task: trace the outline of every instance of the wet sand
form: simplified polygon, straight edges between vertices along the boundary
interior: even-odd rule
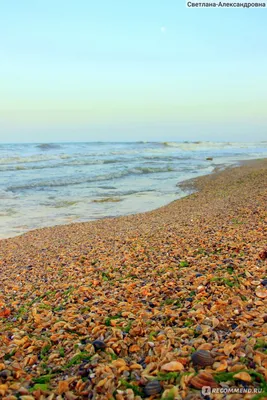
[[[5,400],[20,398],[24,400],[39,399],[141,399],[155,393],[154,398],[200,399],[200,386],[247,387],[267,392],[267,322],[267,160],[257,160],[188,182],[196,192],[159,209],[142,214],[35,230],[14,238],[0,241],[0,394]],[[228,395],[227,399],[251,399],[255,394],[242,394]],[[212,394],[211,398],[223,398],[222,394]],[[202,349],[207,353],[195,353]]]

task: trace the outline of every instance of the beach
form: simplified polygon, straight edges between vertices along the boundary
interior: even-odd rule
[[[188,190],[184,190],[176,183],[212,173],[215,169],[239,164],[240,160],[267,158],[267,142],[225,142],[201,141],[199,142],[101,142],[61,143],[26,143],[0,144],[0,239],[16,236],[31,230],[58,225],[136,214],[157,209],[188,194]]]
[[[181,187],[193,190],[192,194],[152,211],[131,215],[39,229],[0,242],[0,394],[4,400],[63,399],[95,399],[138,400],[143,398],[158,399],[201,399],[201,387],[247,389],[247,393],[209,394],[211,399],[252,399],[261,392],[262,398],[267,398],[267,208],[267,159],[252,161],[183,183]]]

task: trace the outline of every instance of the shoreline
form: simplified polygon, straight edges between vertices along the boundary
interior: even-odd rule
[[[0,242],[23,236],[26,234],[36,231],[47,229],[52,229],[56,227],[65,226],[67,227],[78,224],[82,224],[93,223],[98,221],[114,219],[126,217],[130,216],[141,215],[152,212],[156,211],[171,204],[184,198],[189,196],[197,191],[198,186],[203,178],[211,176],[216,176],[217,174],[226,170],[236,168],[242,166],[246,166],[257,164],[267,159],[265,158],[259,158],[261,159],[244,160],[240,160],[233,164],[232,165],[222,164],[214,168],[212,172],[207,174],[185,180],[177,183],[176,186],[186,190],[185,191],[189,192],[183,196],[179,198],[174,200],[167,204],[147,211],[136,213],[117,216],[106,216],[86,221],[82,221],[66,223],[59,224],[31,229],[25,232],[19,233],[9,237],[0,238]]]
[[[43,399],[94,399],[137,400],[147,398],[153,385],[156,400],[168,394],[181,399],[200,399],[200,387],[225,384],[233,388],[246,386],[262,391],[267,398],[267,312],[267,249],[266,244],[267,222],[267,159],[262,159],[193,179],[197,191],[158,209],[139,214],[39,229],[0,242],[0,338],[3,344],[0,350],[0,389],[3,396],[27,395],[27,400]],[[238,399],[235,395],[227,395],[227,399]],[[253,394],[247,394],[245,399],[253,399]],[[212,395],[215,400],[221,396]]]

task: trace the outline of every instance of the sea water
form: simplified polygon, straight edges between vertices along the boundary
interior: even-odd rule
[[[211,173],[216,167],[236,164],[240,160],[267,157],[267,142],[250,143],[186,142],[133,142],[121,143],[92,142],[84,143],[0,144],[0,238],[15,236],[32,229],[60,224],[93,220],[106,217],[124,215],[148,211],[164,205],[187,194],[177,183],[195,177]]]

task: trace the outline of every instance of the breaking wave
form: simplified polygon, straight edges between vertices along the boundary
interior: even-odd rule
[[[0,165],[22,164],[46,162],[54,160],[67,159],[72,158],[72,156],[67,154],[62,154],[58,155],[48,155],[50,156],[42,155],[35,155],[23,157],[15,157],[17,156],[1,158],[0,161]]]

